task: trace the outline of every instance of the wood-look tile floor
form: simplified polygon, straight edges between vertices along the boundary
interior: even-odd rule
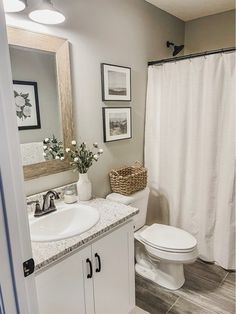
[[[180,289],[175,291],[171,291],[161,287],[151,281],[147,280],[136,274],[136,305],[152,314],[193,314],[210,314],[214,313],[223,314],[236,313],[235,308],[235,272],[228,272],[222,268],[215,265],[207,263],[198,260],[193,264],[185,265],[185,285]]]

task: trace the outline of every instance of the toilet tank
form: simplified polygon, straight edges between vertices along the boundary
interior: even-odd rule
[[[107,195],[106,199],[111,200],[109,201],[117,202],[122,204],[131,206],[139,209],[139,213],[133,217],[134,223],[134,229],[135,231],[139,229],[144,226],[146,221],[147,209],[149,193],[150,191],[148,187],[145,188],[145,189],[135,193],[129,196],[125,196],[118,193],[112,193]]]

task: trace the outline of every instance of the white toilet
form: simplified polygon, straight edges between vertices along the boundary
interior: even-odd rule
[[[184,283],[185,279],[184,275],[183,264],[192,263],[195,261],[198,256],[197,243],[196,239],[189,233],[179,228],[161,224],[153,224],[150,226],[145,225],[148,199],[150,191],[148,187],[143,190],[136,193],[130,196],[126,196],[116,193],[111,193],[106,197],[111,201],[118,202],[127,205],[138,208],[140,212],[134,218],[134,225],[136,244],[136,262],[135,269],[138,274],[149,279],[166,288],[173,290],[179,289]]]

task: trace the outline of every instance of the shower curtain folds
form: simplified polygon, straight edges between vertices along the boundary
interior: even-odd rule
[[[169,204],[169,221],[171,225],[179,227],[191,233],[197,238],[200,256],[203,260],[216,263],[227,269],[235,269],[235,247],[234,243],[235,235],[235,52],[222,54],[217,54],[180,61],[176,63],[168,63],[158,66],[149,66],[146,111],[145,144],[145,165],[149,170],[149,183],[152,191],[157,190],[164,194]]]

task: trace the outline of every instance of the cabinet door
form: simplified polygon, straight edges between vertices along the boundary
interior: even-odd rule
[[[94,314],[93,289],[93,279],[86,278],[89,273],[89,265],[86,261],[88,257],[91,261],[91,246],[90,246],[68,257],[42,272],[36,275],[36,285],[39,307],[39,314],[63,314],[67,313],[72,314]]]
[[[134,308],[135,300],[134,268],[134,250],[133,227],[133,223],[131,222],[110,233],[108,235],[92,244],[92,253],[94,265],[94,292],[95,314],[127,314]],[[99,257],[100,259],[100,266],[99,263]]]

